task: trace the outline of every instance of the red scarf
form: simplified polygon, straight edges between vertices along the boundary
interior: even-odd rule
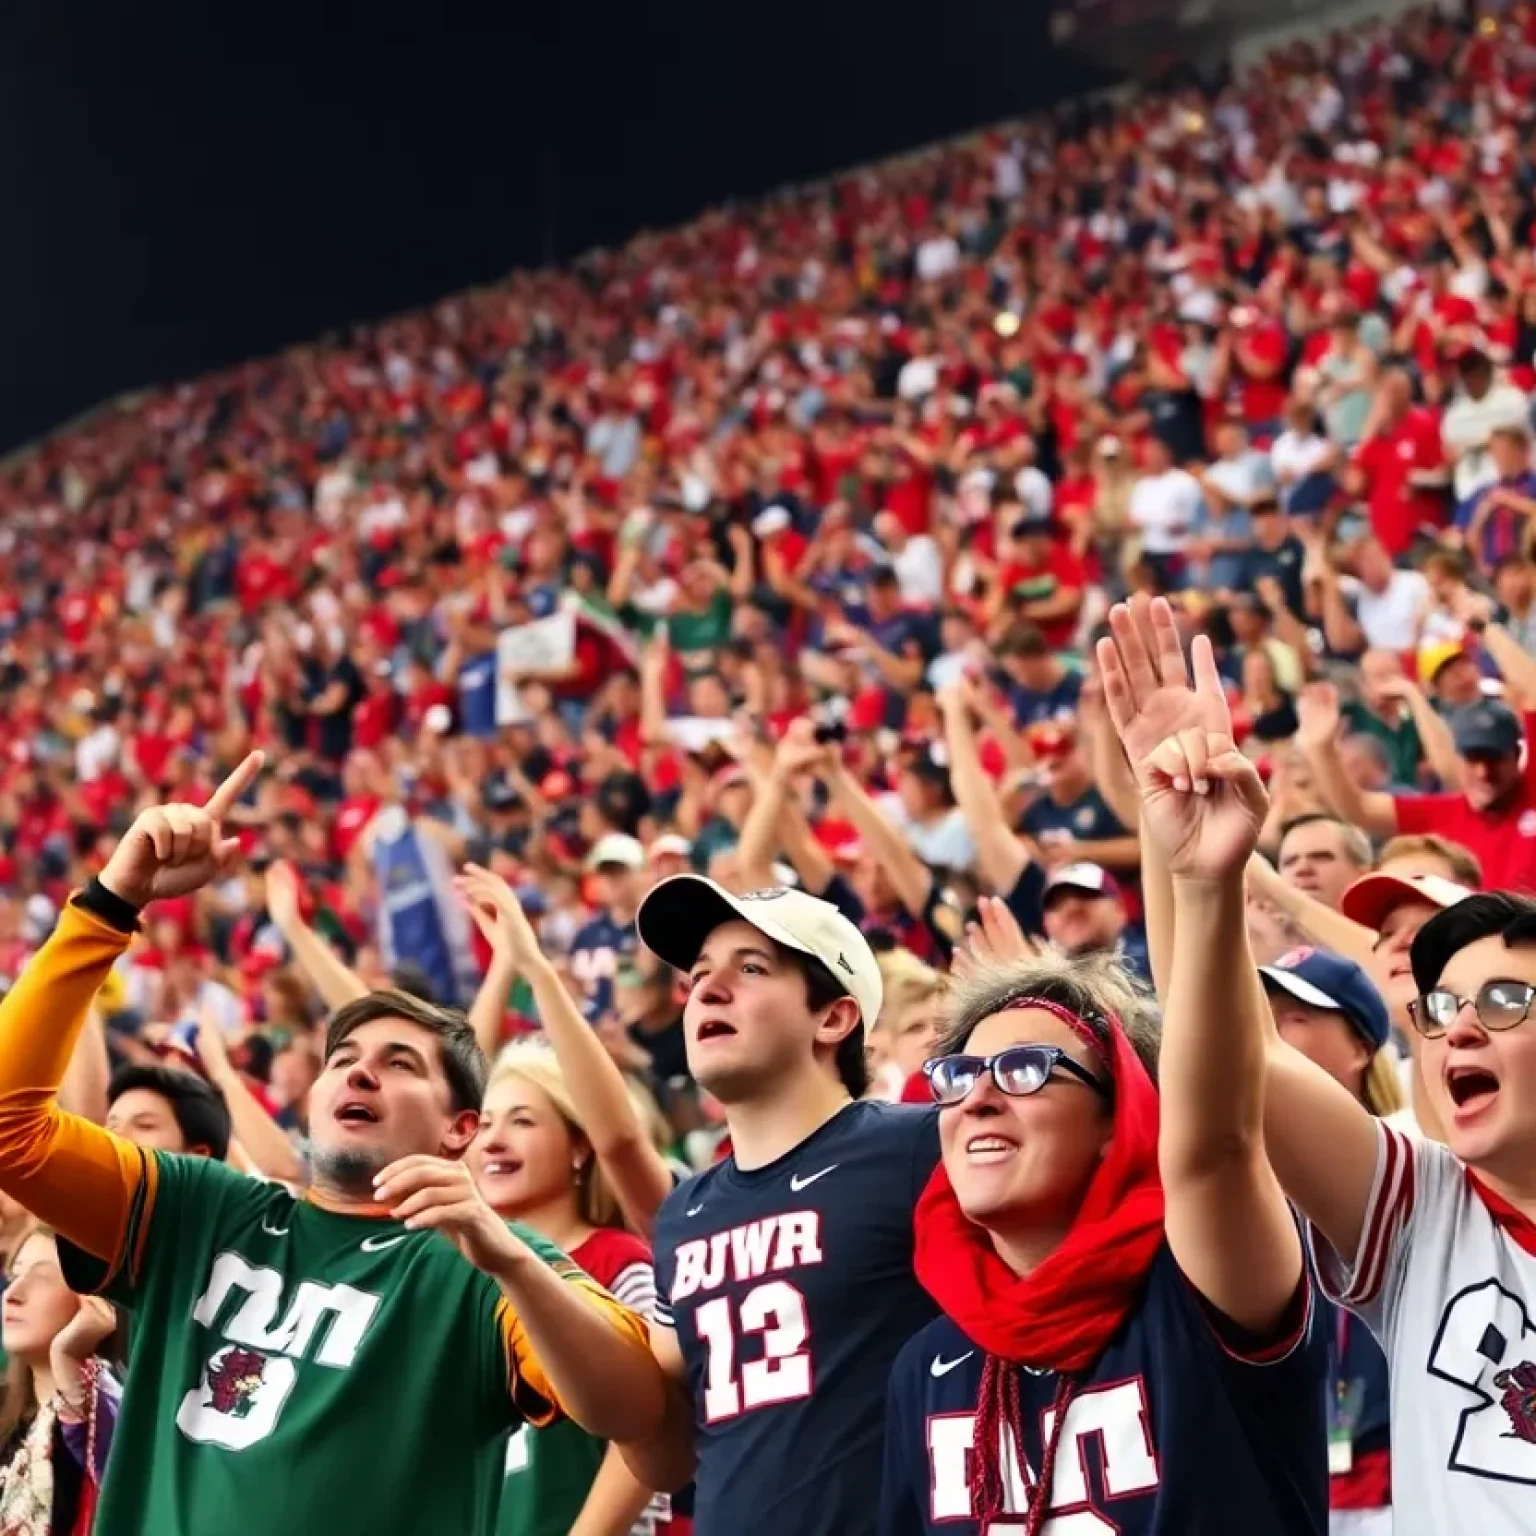
[[[998,1257],[984,1229],[966,1218],[941,1163],[918,1202],[915,1226],[915,1271],[921,1283],[950,1319],[987,1354],[977,1421],[973,1485],[976,1518],[982,1523],[1002,1511],[996,1430],[1009,1423],[1023,1456],[1016,1366],[1053,1369],[1064,1377],[1058,1389],[1055,1426],[1058,1435],[1065,1419],[1072,1377],[1088,1371],[1140,1300],[1145,1278],[1164,1237],[1164,1203],[1157,1167],[1158,1092],[1117,1020],[1096,1029],[1047,1000],[1017,999],[1011,1007],[1042,1006],[1063,1019],[1106,1061],[1114,1088],[1114,1122],[1109,1146],[1062,1243],[1028,1275],[1018,1276]],[[1041,1468],[1040,1493],[1032,1498],[1028,1530],[1037,1530],[1045,1517],[1057,1435],[1053,1435]]]

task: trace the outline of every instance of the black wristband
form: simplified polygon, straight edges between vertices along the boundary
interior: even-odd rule
[[[131,934],[139,930],[140,911],[134,905],[106,888],[99,879],[92,878],[86,887],[74,897],[74,904],[96,916],[120,932]]]

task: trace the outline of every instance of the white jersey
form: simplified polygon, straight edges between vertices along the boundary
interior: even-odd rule
[[[1472,1181],[1464,1164],[1438,1142],[1411,1139],[1378,1121],[1378,1164],[1358,1253],[1346,1264],[1314,1227],[1311,1237],[1324,1290],[1362,1317],[1384,1347],[1390,1369],[1394,1536],[1503,1536],[1536,1531],[1536,1238],[1523,1218]]]

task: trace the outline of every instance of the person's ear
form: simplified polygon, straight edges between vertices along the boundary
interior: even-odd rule
[[[441,1142],[441,1155],[448,1158],[457,1158],[462,1156],[477,1134],[481,1118],[478,1110],[466,1109],[456,1113],[449,1122]]]
[[[853,998],[845,996],[837,999],[831,1004],[817,1029],[816,1040],[818,1044],[835,1047],[856,1030],[860,1023],[859,1006]]]

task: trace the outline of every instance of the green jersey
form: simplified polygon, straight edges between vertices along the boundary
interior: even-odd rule
[[[335,1212],[210,1160],[150,1153],[120,1255],[110,1266],[61,1241],[67,1277],[76,1290],[99,1290],[133,1315],[134,1346],[95,1529],[98,1536],[204,1536],[235,1530],[253,1536],[373,1536],[406,1528],[415,1536],[487,1536],[495,1529],[509,1431],[521,1422],[551,1423],[559,1412],[497,1283],[467,1262],[442,1236],[381,1217]],[[527,1230],[516,1230],[544,1258],[601,1295],[559,1252]]]

